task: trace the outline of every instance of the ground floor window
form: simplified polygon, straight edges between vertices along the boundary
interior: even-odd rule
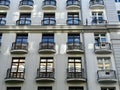
[[[116,90],[115,87],[101,87],[101,90]]]
[[[69,87],[69,90],[83,90],[83,87]]]

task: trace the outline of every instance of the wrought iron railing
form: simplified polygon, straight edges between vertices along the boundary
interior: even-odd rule
[[[27,42],[25,43],[20,43],[14,42],[13,41],[11,50],[21,50],[19,49],[24,50],[28,50],[28,43]]]
[[[52,72],[46,72],[48,71],[44,72],[41,72],[39,67],[37,70],[37,78],[36,76],[37,79],[41,78],[45,78],[54,79],[54,68],[52,68]]]
[[[43,6],[49,5],[56,6],[56,1],[54,0],[44,0],[43,2]]]
[[[10,5],[10,1],[8,0],[0,0],[0,5],[9,6]]]
[[[12,69],[10,67],[7,71],[6,78],[4,79],[24,79],[25,72],[25,68],[23,71],[24,72],[12,72]]]
[[[31,25],[31,20],[27,19],[20,19],[16,21],[16,25]]]
[[[67,0],[66,2],[66,6],[75,5],[80,6],[80,1],[78,0]]]
[[[26,5],[33,6],[34,2],[33,0],[24,0],[20,1],[20,2],[19,6]]]

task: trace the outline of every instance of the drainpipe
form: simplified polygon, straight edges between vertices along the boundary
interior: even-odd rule
[[[84,66],[85,70],[86,82],[86,90],[89,90],[88,86],[88,82],[87,77],[88,79],[87,70],[87,65],[86,60],[85,47],[85,40],[84,35],[84,31],[83,30],[81,31],[82,35],[83,44],[84,54]]]

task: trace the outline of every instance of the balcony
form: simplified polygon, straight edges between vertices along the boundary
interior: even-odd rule
[[[16,25],[22,26],[27,25],[31,25],[31,20],[27,19],[20,19],[16,21]]]
[[[11,71],[13,70],[9,69],[8,68],[5,80],[5,82],[16,82],[14,83],[19,82],[24,82],[25,78],[24,80],[25,70],[25,68],[23,72],[13,72]]]
[[[82,22],[78,19],[73,19],[75,18],[71,19],[67,19],[66,23],[68,24],[66,25],[80,25],[81,23]]]
[[[29,10],[33,9],[34,1],[32,0],[22,0],[21,2],[20,0],[19,9],[24,10]]]
[[[55,49],[55,43],[49,43],[51,42],[46,43],[42,42],[39,44],[39,51],[37,51],[41,54],[54,54],[56,52]]]
[[[11,52],[13,54],[24,54],[28,53],[28,43],[20,43],[14,42],[12,43]]]
[[[43,25],[56,25],[56,20],[54,19],[43,19],[41,23]]]
[[[106,25],[107,24],[107,20],[99,19],[93,19],[91,23],[93,25]]]
[[[66,9],[71,10],[79,10],[80,8],[80,1],[78,0],[67,0],[66,3]]]
[[[90,0],[89,4],[90,6],[89,5],[90,9],[104,9],[104,1],[102,0]]]
[[[2,26],[6,25],[6,20],[2,20],[1,18],[0,22],[0,26]]]
[[[97,72],[98,78],[98,82],[101,83],[113,83],[117,82],[116,71],[114,70],[98,70]]]
[[[104,42],[100,43],[95,43],[94,46],[94,52],[97,54],[108,54],[112,53],[111,44],[106,42],[102,43]]]
[[[67,70],[67,82],[86,82],[85,73],[83,68],[81,71],[82,72],[69,72],[69,67]],[[75,70],[74,69],[74,71],[75,71]]]
[[[52,72],[41,72],[40,69],[37,69],[37,73],[36,82],[54,82],[55,81],[54,74],[54,68],[52,68]]]
[[[0,10],[5,10],[9,9],[10,1],[8,0],[0,0]]]
[[[43,2],[42,9],[45,10],[56,10],[56,1],[54,0],[44,0]]]
[[[67,46],[67,52],[66,50],[67,54],[80,54],[84,53],[83,46],[84,45],[80,42],[81,43],[69,43],[68,41]]]

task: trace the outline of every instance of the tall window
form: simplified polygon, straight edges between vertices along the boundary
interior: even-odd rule
[[[79,25],[80,23],[79,17],[79,13],[68,13],[67,22],[68,25]]]
[[[38,90],[52,90],[52,87],[38,87]]]
[[[21,90],[21,87],[7,87],[7,90]]]
[[[68,59],[68,71],[71,72],[81,72],[82,66],[82,61],[80,57],[72,57],[74,58],[71,57],[69,58]]]
[[[0,13],[0,25],[5,25],[6,23],[6,13]]]
[[[69,90],[84,90],[83,87],[69,87]]]
[[[21,57],[19,58],[14,58],[12,59],[11,72],[24,72],[25,62],[25,58],[23,57],[24,58]]]
[[[92,23],[94,24],[98,24],[103,23],[104,19],[103,18],[103,12],[92,12]]]
[[[44,18],[42,22],[43,25],[55,25],[56,24],[55,17],[55,13],[44,13]]]
[[[99,70],[110,70],[111,68],[111,62],[110,57],[97,57],[98,65]]]
[[[106,41],[106,33],[95,33],[94,35],[95,39],[95,43],[98,47],[100,43],[105,43]]]
[[[51,57],[42,57],[40,60],[40,72],[53,72],[53,58]]]
[[[101,90],[116,90],[115,87],[101,87]]]
[[[29,34],[17,34],[16,41],[16,43],[21,44],[26,44],[27,43],[28,35]]]
[[[42,43],[54,43],[54,34],[43,34],[42,37]]]
[[[120,11],[117,12],[119,21],[120,21]]]
[[[68,43],[80,43],[80,34],[68,34]]]

